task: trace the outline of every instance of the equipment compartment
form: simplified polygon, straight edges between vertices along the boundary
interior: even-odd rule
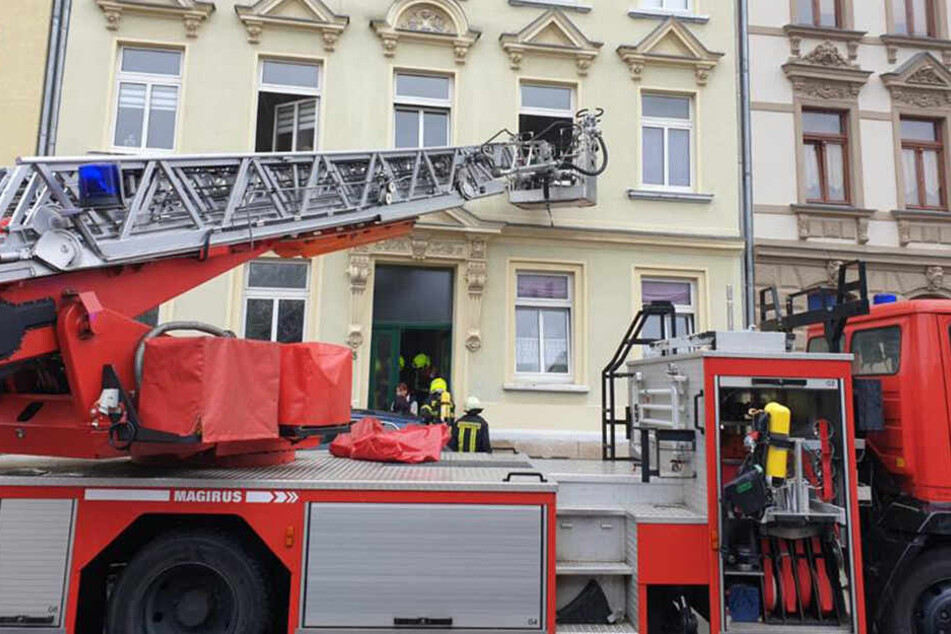
[[[536,632],[544,630],[547,587],[546,508],[535,505],[311,503],[309,510],[308,542],[306,548],[303,625],[308,628],[519,630]]]
[[[853,625],[851,534],[846,461],[849,449],[844,421],[843,388],[839,381],[823,379],[720,377],[718,384],[718,478],[720,483],[721,567],[724,591],[724,613],[729,615],[727,631],[759,622],[763,628],[799,626],[805,632],[817,627],[847,627]]]

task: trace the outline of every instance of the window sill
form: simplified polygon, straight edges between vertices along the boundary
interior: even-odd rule
[[[588,13],[592,11],[593,7],[592,5],[572,0],[509,0],[509,5],[514,6],[553,7],[577,11],[583,13]]]
[[[642,200],[666,202],[679,202],[684,203],[707,204],[712,202],[714,195],[712,194],[658,190],[632,189],[627,189],[627,195],[630,200]]]
[[[793,204],[789,207],[796,213],[800,213],[821,216],[843,216],[859,218],[866,218],[874,214],[876,210],[857,208],[847,204],[841,205],[817,203],[803,203],[801,204]]]
[[[913,36],[898,34],[886,34],[879,37],[884,44],[895,46],[905,46],[919,48],[930,48],[942,50],[951,49],[951,40],[942,38],[938,38],[927,36]]]
[[[887,57],[889,63],[897,63],[898,53],[898,47],[904,47],[922,49],[940,50],[942,53],[942,60],[945,65],[951,64],[951,40],[947,39],[924,36],[912,36],[897,34],[886,34],[879,37],[886,46]]]
[[[835,27],[817,26],[805,24],[788,24],[783,27],[784,32],[791,37],[806,37],[818,39],[826,39],[842,41],[849,41],[858,42],[868,33],[865,31],[858,31]]]
[[[684,22],[699,24],[707,24],[711,18],[707,15],[702,15],[682,12],[650,9],[631,9],[628,13],[629,17],[636,19],[643,19],[666,20],[667,18],[674,17]]]
[[[936,221],[947,222],[951,222],[951,212],[944,210],[912,209],[903,209],[901,210],[892,210],[891,213],[896,219],[901,220]]]
[[[515,381],[503,383],[503,389],[507,391],[537,392],[560,393],[569,393],[584,394],[589,393],[590,389],[588,385],[582,385],[571,383],[556,383],[524,381]]]

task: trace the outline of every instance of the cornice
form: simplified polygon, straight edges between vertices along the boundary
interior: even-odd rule
[[[106,28],[113,31],[119,30],[123,15],[128,14],[141,15],[164,18],[176,18],[182,21],[185,35],[190,38],[197,37],[200,25],[215,11],[215,3],[196,0],[169,0],[169,2],[142,2],[130,0],[96,0],[96,3],[103,12],[106,22]]]
[[[924,37],[919,37],[896,34],[883,34],[879,39],[885,44],[888,58],[888,62],[893,64],[897,62],[898,49],[902,47],[911,48],[941,51],[944,65],[951,65],[951,40],[938,38]]]
[[[679,18],[671,16],[644,38],[636,45],[622,45],[617,48],[617,54],[628,66],[633,80],[640,81],[645,66],[662,65],[693,69],[697,85],[706,85],[710,74],[724,54],[708,50],[699,39]],[[655,51],[659,44],[669,38],[677,40],[680,48],[689,52],[684,55],[675,55]]]
[[[312,18],[308,19],[288,17],[272,13],[281,5],[281,0],[260,0],[252,5],[245,6],[235,5],[236,15],[246,28],[248,41],[253,44],[259,44],[265,28],[287,28],[312,31],[321,35],[324,49],[328,52],[333,51],[340,36],[349,25],[349,17],[335,14],[320,0],[300,0],[301,4],[311,12]]]
[[[514,70],[520,70],[523,59],[526,55],[552,56],[574,60],[578,74],[583,77],[587,75],[591,64],[599,54],[603,44],[589,39],[560,8],[551,8],[516,33],[504,33],[499,37],[500,44],[510,61],[510,67]],[[548,32],[553,32],[564,44],[559,44],[542,41],[541,36]]]

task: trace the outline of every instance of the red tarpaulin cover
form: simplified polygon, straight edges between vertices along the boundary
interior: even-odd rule
[[[204,442],[217,442],[278,438],[278,402],[281,355],[279,347],[271,343],[227,338],[203,337],[157,337],[146,342],[139,406],[140,419],[146,428],[182,436],[200,434]]]
[[[322,426],[347,424],[351,419],[351,399],[352,353],[347,347],[320,343],[301,343],[281,345],[281,369],[279,411],[279,420],[282,425],[299,426]]]
[[[426,426],[412,425],[400,430],[386,430],[378,419],[366,418],[355,423],[351,428],[351,432],[339,435],[330,445],[330,450],[333,455],[339,457],[380,462],[420,463],[438,461],[442,450],[448,443],[451,435],[449,427],[443,424]]]

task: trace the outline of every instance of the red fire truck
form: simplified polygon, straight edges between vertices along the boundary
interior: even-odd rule
[[[643,632],[866,632],[854,454],[851,359],[848,355],[793,353],[783,332],[724,332],[655,341],[644,336],[645,326],[674,330],[673,306],[653,304],[637,315],[604,376],[604,461],[535,460],[519,454],[451,455],[429,465],[374,464],[340,459],[310,448],[347,427],[333,412],[349,402],[347,367],[331,347],[239,341],[217,328],[187,322],[148,328],[134,316],[264,252],[307,257],[408,232],[417,216],[502,192],[521,205],[592,203],[607,157],[595,113],[581,113],[558,152],[546,142],[516,138],[471,147],[328,154],[26,159],[0,176],[0,453],[0,531],[0,633],[303,634],[402,632]],[[215,338],[170,338],[165,333],[183,328],[205,330]]]
[[[944,300],[895,301],[893,296],[878,296],[870,311],[862,310],[828,340],[814,325],[809,331],[808,350],[823,353],[831,349],[852,353],[858,435],[866,444],[858,464],[860,482],[865,492],[861,510],[866,590],[871,619],[878,624],[878,632],[899,634],[951,632],[951,463],[948,452],[951,440],[951,303]],[[834,297],[830,303],[851,302],[848,297]]]

